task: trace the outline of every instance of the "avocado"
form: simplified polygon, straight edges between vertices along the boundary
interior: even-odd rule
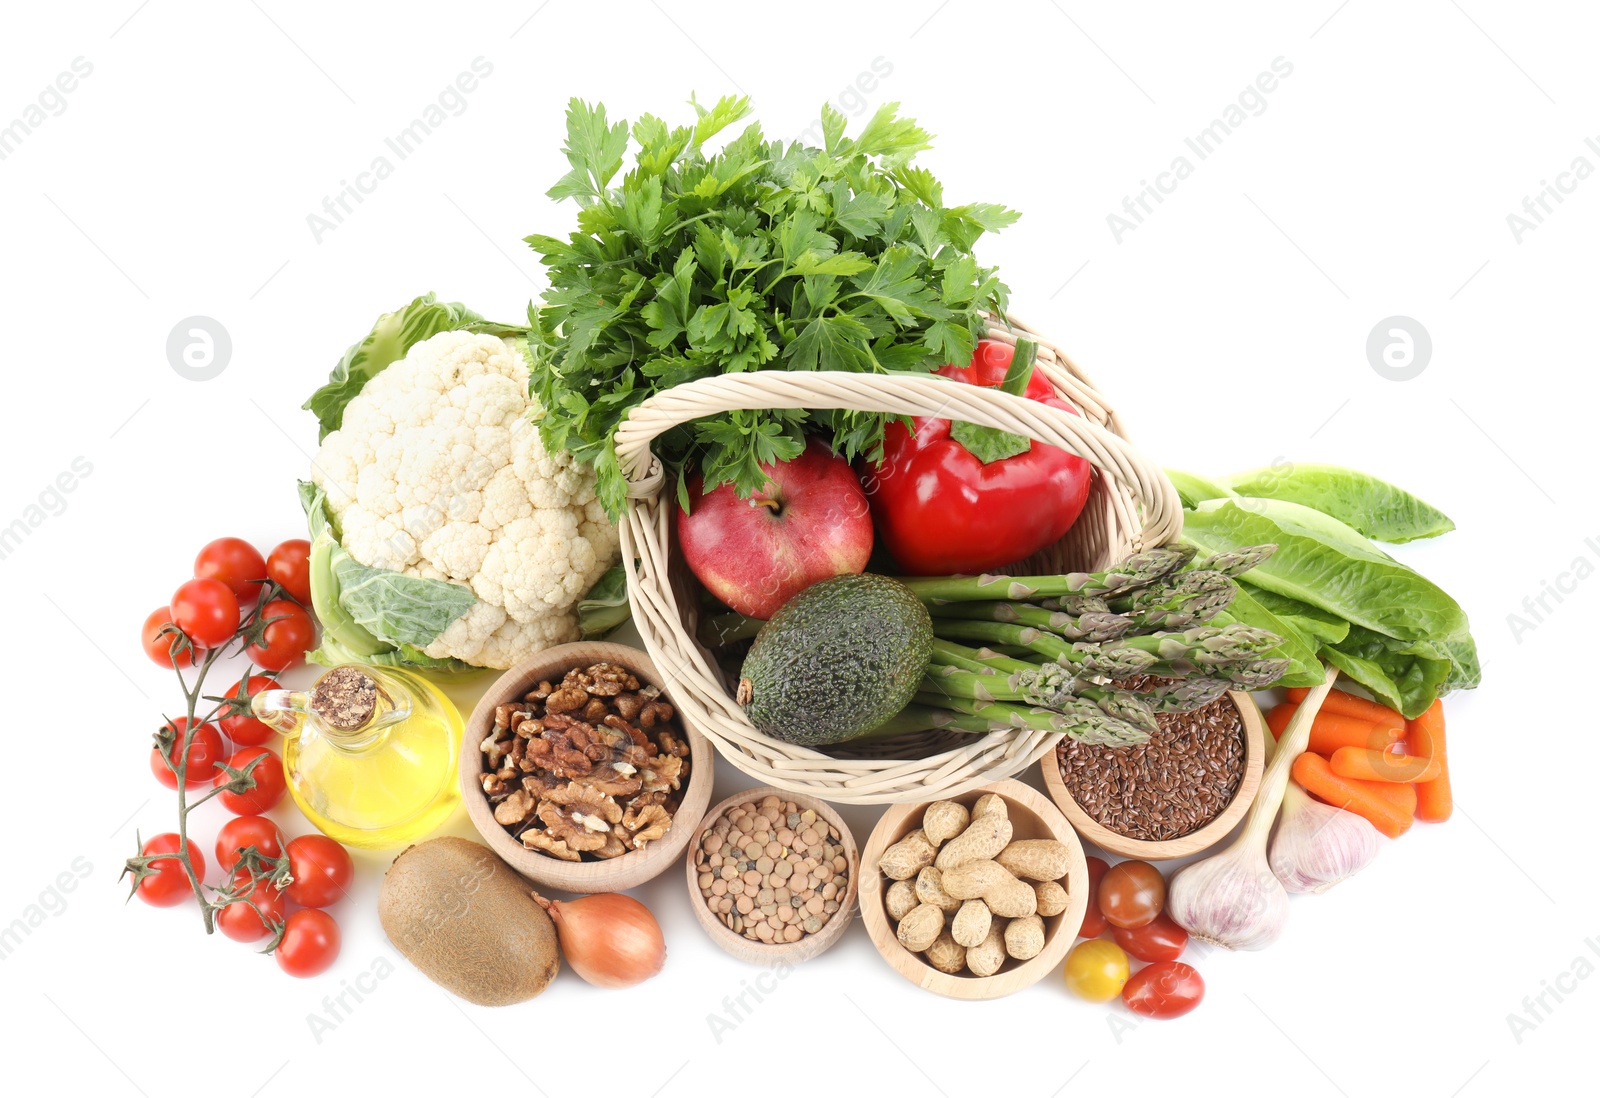
[[[820,746],[842,742],[877,728],[909,704],[929,666],[933,640],[931,616],[911,590],[895,579],[875,574],[845,574],[819,581],[788,599],[759,632],[742,667],[738,698],[752,723],[764,734],[800,746]]]

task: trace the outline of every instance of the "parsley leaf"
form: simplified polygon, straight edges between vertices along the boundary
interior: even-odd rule
[[[988,202],[946,208],[938,180],[911,161],[930,144],[929,134],[888,103],[851,139],[843,113],[828,105],[821,112],[822,148],[767,139],[757,123],[734,130],[751,112],[747,97],[723,97],[709,108],[691,99],[694,116],[686,126],[652,115],[612,123],[602,105],[570,100],[564,151],[570,169],[547,194],[579,204],[576,228],[564,237],[536,234],[525,238],[547,268],[551,284],[542,304],[530,310],[530,389],[543,410],[538,424],[546,444],[595,465],[600,499],[614,518],[625,507],[627,488],[611,438],[637,404],[663,389],[726,373],[765,369],[864,372],[925,371],[969,359],[988,312],[1004,313],[1008,291],[993,269],[980,266],[971,249],[981,235],[1013,223],[1016,213]],[[752,409],[713,416],[672,429],[656,440],[655,453],[675,478],[679,501],[689,499],[684,478],[699,470],[708,487],[731,481],[746,495],[765,484],[763,465],[797,456],[809,435],[820,435],[847,458],[880,456],[888,414],[834,410]],[[634,162],[623,172],[632,141]]]

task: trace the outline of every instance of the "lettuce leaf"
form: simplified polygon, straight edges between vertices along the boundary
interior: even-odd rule
[[[1292,517],[1296,505],[1265,500],[1216,500],[1187,515],[1183,537],[1209,554],[1269,543],[1279,544],[1277,553],[1246,575],[1249,583],[1282,596],[1300,601],[1383,635],[1408,642],[1419,641],[1461,640],[1470,636],[1466,614],[1446,592],[1410,568],[1390,558],[1353,531],[1338,535],[1336,520],[1324,517],[1315,530]]]
[[[1443,512],[1401,488],[1363,472],[1339,466],[1310,463],[1287,463],[1221,477],[1221,485],[1240,495],[1287,501],[1311,507],[1348,525],[1367,537],[1394,544],[1434,537],[1455,529],[1453,521]]]

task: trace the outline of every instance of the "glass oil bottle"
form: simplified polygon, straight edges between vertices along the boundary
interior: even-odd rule
[[[299,809],[320,831],[343,844],[366,848],[398,847],[422,839],[442,825],[459,803],[458,757],[465,726],[456,708],[439,689],[414,672],[344,663],[325,672],[307,692],[281,690],[261,692],[251,702],[254,716],[287,734],[282,757],[289,790]]]

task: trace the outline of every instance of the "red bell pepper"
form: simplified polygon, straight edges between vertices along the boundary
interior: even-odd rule
[[[1086,502],[1093,471],[1086,459],[1050,445],[948,419],[917,417],[909,429],[898,421],[887,428],[882,463],[864,470],[863,482],[882,541],[904,573],[914,575],[975,574],[1002,569],[1058,541],[1076,521]],[[1058,397],[1047,378],[1032,373],[1034,343],[1018,341],[1022,355],[1013,371],[1013,349],[1000,341],[979,341],[969,366],[945,366],[937,372],[960,383],[1003,388],[1052,407],[1078,414]]]

